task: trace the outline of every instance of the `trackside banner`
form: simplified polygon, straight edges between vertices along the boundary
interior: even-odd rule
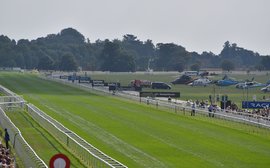
[[[164,97],[179,98],[180,96],[180,92],[140,92],[140,97]]]
[[[269,108],[270,106],[270,102],[266,102],[254,101],[242,101],[242,108],[247,108],[256,109]]]

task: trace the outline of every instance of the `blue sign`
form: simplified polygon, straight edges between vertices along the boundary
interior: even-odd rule
[[[252,101],[243,101],[242,104],[242,108],[248,108],[255,109],[270,108],[270,102],[266,102]]]

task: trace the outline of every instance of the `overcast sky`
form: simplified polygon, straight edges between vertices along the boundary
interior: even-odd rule
[[[21,39],[35,39],[39,37],[44,37],[48,34],[56,34],[65,28],[71,27],[76,29],[92,42],[98,39],[103,40],[107,38],[112,39],[122,39],[122,35],[129,34],[135,35],[140,39],[144,41],[150,38],[155,43],[161,42],[163,43],[172,42],[183,46],[189,51],[196,51],[200,53],[203,51],[211,51],[218,55],[223,47],[224,41],[228,41],[236,43],[240,46],[257,52],[264,55],[270,55],[270,0],[0,0],[0,33],[16,40]]]

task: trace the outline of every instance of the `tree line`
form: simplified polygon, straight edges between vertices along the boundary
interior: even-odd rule
[[[55,70],[68,71],[78,70],[79,66],[82,70],[99,71],[128,72],[143,71],[150,69],[161,71],[171,71],[198,70],[204,68],[221,68],[225,70],[233,70],[235,67],[250,70],[270,70],[270,56],[264,56],[249,50],[239,47],[235,43],[225,42],[222,50],[219,55],[209,52],[203,52],[200,54],[196,52],[190,52],[180,45],[172,43],[157,43],[155,46],[151,39],[144,41],[139,40],[135,35],[129,34],[124,35],[122,39],[107,40],[109,39],[92,41],[86,38],[79,32],[72,28],[67,28],[56,34],[50,34],[45,37],[38,38],[30,41],[26,39],[22,39],[17,41],[11,39],[3,35],[0,36],[0,67],[19,67],[23,69]]]

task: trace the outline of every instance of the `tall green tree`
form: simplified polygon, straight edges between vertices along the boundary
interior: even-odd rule
[[[259,54],[254,52],[237,46],[237,44],[235,43],[230,44],[230,43],[228,40],[226,43],[225,41],[224,47],[219,56],[221,57],[221,60],[232,60],[235,66],[236,65],[237,67],[248,68],[252,68],[254,65],[259,63]]]
[[[46,55],[42,56],[39,60],[38,69],[45,70],[53,70],[54,68],[54,61],[50,56]]]
[[[105,41],[104,47],[101,53],[102,62],[103,62],[101,67],[103,71],[123,72],[124,71],[134,71],[135,69],[135,62],[133,56],[128,54],[120,48],[120,45],[118,41],[110,42],[112,41],[106,40]]]
[[[60,38],[58,39],[65,43],[68,44],[66,43],[82,44],[85,42],[85,38],[81,33],[76,30],[72,28],[65,28],[67,29],[63,29],[58,35]]]
[[[234,69],[235,68],[233,62],[229,60],[224,60],[223,62],[222,60],[221,67],[222,69],[226,71],[230,71]]]
[[[260,62],[262,66],[263,66],[265,70],[270,70],[270,56],[263,56]]]
[[[68,54],[64,54],[61,59],[59,67],[60,67],[60,70],[65,71],[77,71],[78,67],[78,66],[74,57],[71,53],[66,53]]]
[[[148,69],[149,61],[153,59],[155,53],[155,49],[154,45],[151,40],[148,39],[148,40],[144,42],[138,39],[137,36],[131,34],[127,34],[123,36],[123,40],[121,42],[121,46],[123,49],[134,57],[134,59],[136,66],[136,70],[144,70]]]
[[[175,71],[182,71],[187,63],[190,57],[190,54],[186,51],[184,47],[176,45],[177,44],[169,43],[164,44],[162,43],[158,43],[157,46],[157,52],[155,62],[155,68],[156,70]]]
[[[107,39],[106,38],[104,45],[101,55],[102,62],[101,69],[104,71],[109,71],[113,70],[115,65],[114,63],[117,57],[120,53],[120,48],[119,44],[115,43],[112,42]]]
[[[190,67],[191,70],[194,71],[199,71],[200,69],[200,64],[198,63],[194,63],[196,64],[192,64]]]

